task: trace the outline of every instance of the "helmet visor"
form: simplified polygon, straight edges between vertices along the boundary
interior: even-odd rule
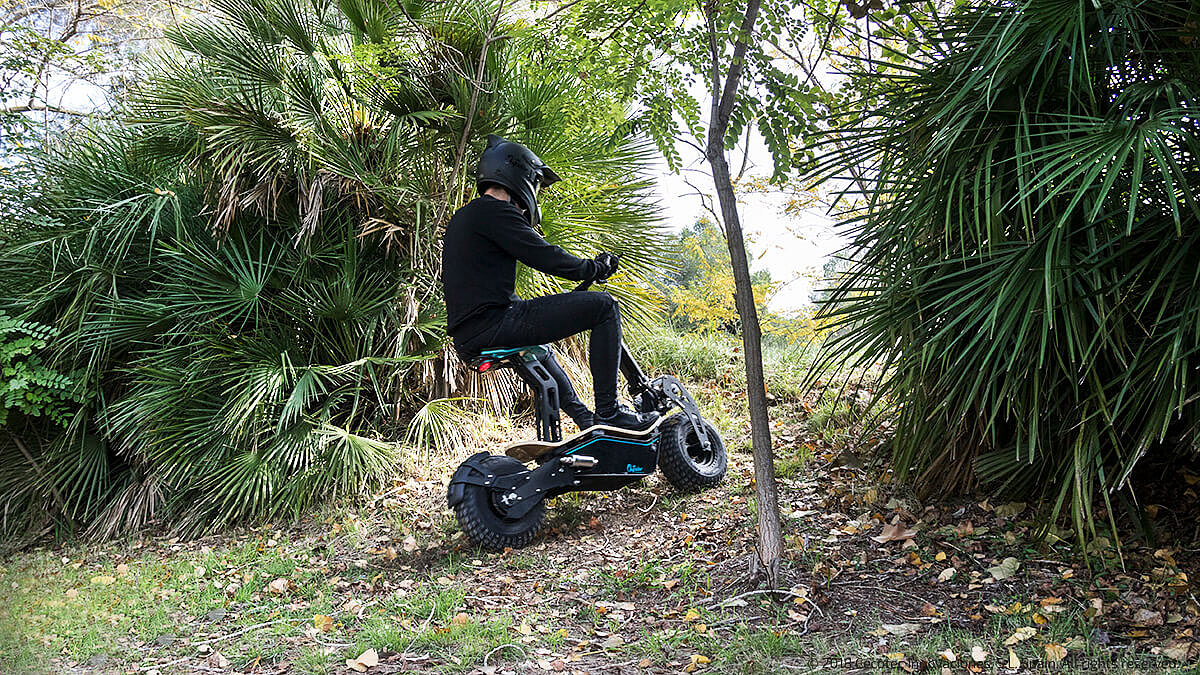
[[[538,171],[538,179],[535,186],[537,188],[546,187],[562,179],[548,166],[542,166]]]

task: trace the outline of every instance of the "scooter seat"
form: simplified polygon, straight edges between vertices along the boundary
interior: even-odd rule
[[[514,360],[521,363],[530,363],[538,361],[550,352],[549,345],[533,345],[513,348],[502,348],[486,350],[469,362],[468,366],[477,372],[484,373],[508,365],[515,365]]]

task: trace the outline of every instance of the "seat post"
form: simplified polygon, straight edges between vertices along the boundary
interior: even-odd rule
[[[538,440],[555,443],[562,440],[560,425],[559,401],[556,383],[542,364],[536,360],[519,362],[513,366],[519,376],[534,390]]]

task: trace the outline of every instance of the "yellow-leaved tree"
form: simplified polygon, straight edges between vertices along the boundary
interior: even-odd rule
[[[729,253],[722,234],[712,220],[702,216],[694,225],[680,233],[678,243],[681,253],[679,270],[666,279],[666,289],[670,304],[671,318],[678,328],[703,332],[714,331],[737,333],[740,323],[734,300],[734,281]],[[754,300],[761,316],[766,312],[766,304],[780,284],[771,279],[769,271],[760,269],[752,274]]]

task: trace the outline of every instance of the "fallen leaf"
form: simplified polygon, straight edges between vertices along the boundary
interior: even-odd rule
[[[888,660],[899,662],[905,659],[905,652],[894,652],[892,653],[886,653],[885,656]]]
[[[610,635],[605,641],[601,643],[601,647],[608,649],[618,648],[624,644],[624,640],[618,635]]]
[[[268,589],[270,593],[277,594],[281,594],[286,593],[291,585],[290,580],[283,578],[278,578],[268,583]]]
[[[1009,658],[1007,668],[1012,669],[1019,669],[1021,666],[1021,662],[1011,647],[1008,649],[1009,654]]]
[[[902,541],[910,539],[916,536],[917,532],[915,530],[907,528],[905,522],[901,520],[894,524],[886,524],[880,534],[870,538],[879,543],[887,543],[893,541]]]
[[[684,618],[684,622],[689,622],[700,618],[700,614],[695,608],[689,608],[685,614]]]
[[[402,544],[402,549],[407,552],[411,552],[415,551],[418,547],[418,543],[414,536],[408,535],[403,539]]]
[[[994,514],[1000,517],[1008,517],[1016,515],[1025,510],[1026,506],[1026,502],[1012,502],[996,507],[995,506]]]
[[[468,614],[464,612],[460,612],[455,615],[451,621],[451,623],[455,625],[462,626],[469,624],[471,622],[471,618]]]
[[[894,636],[901,637],[917,632],[921,629],[921,625],[910,623],[903,623],[899,624],[884,624],[880,627],[885,632]]]
[[[116,578],[110,575],[102,575],[91,578],[91,583],[97,585],[109,585],[115,582]]]
[[[993,578],[998,581],[1006,579],[1014,575],[1020,569],[1020,563],[1016,558],[1010,557],[1006,557],[999,565],[987,568],[987,572],[991,574]]]
[[[358,672],[364,672],[369,668],[377,666],[379,661],[378,653],[373,647],[365,651],[355,659],[347,660],[346,663],[347,667]]]
[[[332,617],[324,615],[318,614],[313,617],[313,626],[325,634],[333,629],[334,623]]]
[[[1189,661],[1193,643],[1185,641],[1170,641],[1161,650],[1162,654],[1176,661]]]
[[[1048,662],[1057,663],[1067,656],[1067,649],[1057,644],[1049,643],[1044,646],[1046,657]]]
[[[976,645],[971,648],[971,659],[977,663],[983,663],[986,659],[989,653],[980,646]]]
[[[1031,627],[1020,627],[1008,638],[1004,642],[1005,646],[1010,646],[1026,640],[1036,635],[1037,631]]]
[[[949,662],[955,662],[957,658],[955,653],[951,649],[947,649],[943,651],[938,653],[939,657]]]
[[[205,658],[207,665],[222,669],[229,668],[230,662],[228,659],[218,652],[214,651]]]
[[[671,591],[675,586],[677,586],[680,580],[678,579],[670,579],[665,581],[664,581],[663,585],[665,590]]]
[[[1137,611],[1134,617],[1133,623],[1139,626],[1150,627],[1163,625],[1163,617],[1162,613],[1143,608]]]
[[[116,570],[117,576],[123,576],[128,573],[130,569],[128,565],[124,563],[116,565]]]
[[[949,580],[954,577],[957,572],[957,570],[952,567],[948,567],[939,574],[937,578],[939,582],[944,582]]]

